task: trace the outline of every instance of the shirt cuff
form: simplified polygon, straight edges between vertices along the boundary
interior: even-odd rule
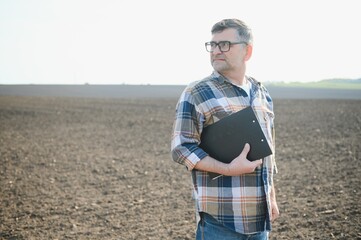
[[[201,160],[207,156],[208,156],[208,154],[200,148],[199,148],[193,152],[186,158],[185,163],[186,166],[189,171],[193,170],[196,164]]]

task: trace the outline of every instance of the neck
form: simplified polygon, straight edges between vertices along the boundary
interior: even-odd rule
[[[238,85],[242,85],[246,83],[245,72],[245,68],[244,70],[234,71],[221,73],[223,76],[230,80],[233,84]]]

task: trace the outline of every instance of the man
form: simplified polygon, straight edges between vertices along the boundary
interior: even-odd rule
[[[274,155],[251,162],[246,157],[250,147],[247,143],[241,154],[229,164],[223,163],[209,156],[204,150],[199,147],[201,134],[204,127],[208,126],[222,118],[247,107],[252,106],[274,154],[274,146],[273,103],[265,87],[254,79],[245,75],[246,71],[246,63],[251,57],[253,48],[251,30],[241,21],[237,19],[225,19],[215,24],[212,29],[212,41],[205,43],[206,49],[210,54],[210,59],[214,70],[212,74],[202,80],[189,84],[183,92],[176,107],[176,116],[173,128],[171,152],[173,160],[185,166],[191,172],[196,206],[197,226],[196,239],[268,239],[268,233],[271,229],[270,222],[277,218],[279,214],[273,182],[273,174],[276,169]],[[208,171],[224,175],[212,181],[209,176]]]

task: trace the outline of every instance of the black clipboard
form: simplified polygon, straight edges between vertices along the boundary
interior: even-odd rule
[[[251,161],[261,159],[272,154],[272,151],[265,136],[254,112],[251,106],[239,111],[221,119],[215,123],[204,128],[201,135],[201,142],[199,146],[212,157],[219,161],[226,163],[229,163],[241,153],[246,143],[250,143],[250,150],[246,158]],[[210,172],[210,177],[214,179],[220,176],[220,174]]]

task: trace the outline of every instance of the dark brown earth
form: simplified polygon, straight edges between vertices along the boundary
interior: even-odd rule
[[[176,99],[103,99],[0,96],[0,239],[194,239],[194,206],[191,196],[190,176],[184,167],[173,162],[170,157],[170,138]],[[276,120],[278,173],[275,178],[279,206],[281,214],[274,224],[270,239],[361,239],[361,100],[281,100],[275,101]]]

